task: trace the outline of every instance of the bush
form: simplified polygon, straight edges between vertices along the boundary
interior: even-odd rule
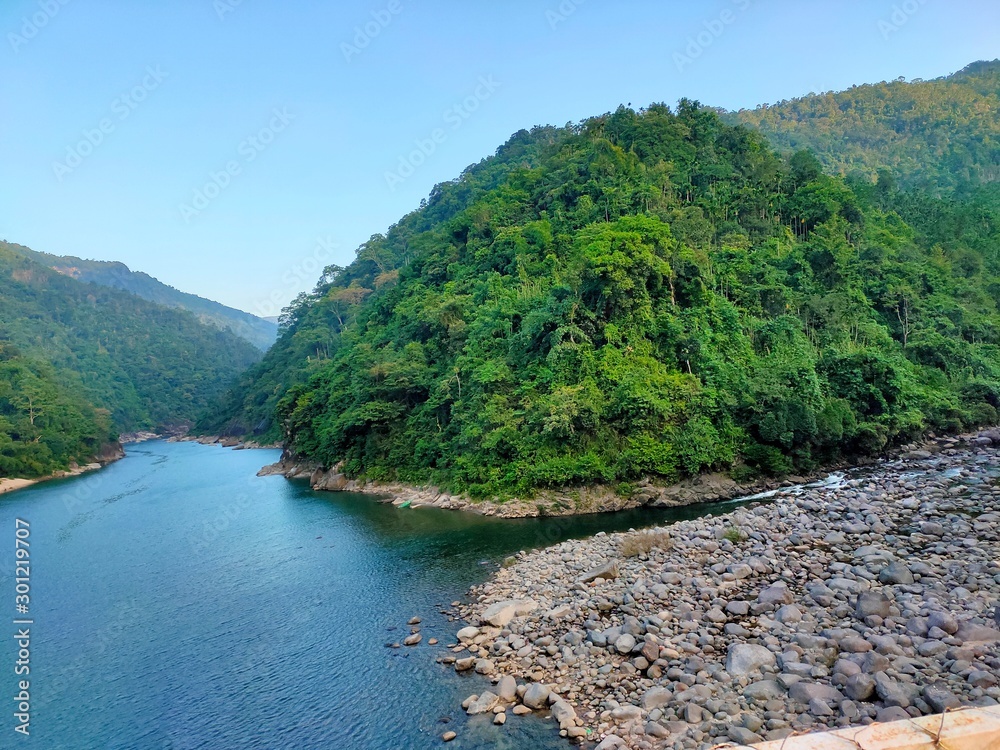
[[[665,529],[654,529],[647,531],[641,531],[628,534],[622,541],[620,551],[623,557],[637,557],[641,555],[647,555],[654,549],[668,550],[673,545],[669,532]]]

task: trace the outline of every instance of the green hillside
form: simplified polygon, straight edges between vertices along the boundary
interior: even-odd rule
[[[898,192],[888,180],[847,182],[827,175],[808,153],[783,158],[756,132],[726,124],[717,114],[683,99],[675,111],[657,104],[639,112],[624,108],[573,127],[520,131],[494,155],[434,190],[425,205],[361,247],[356,261],[345,269],[329,267],[312,295],[303,295],[286,311],[278,343],[228,397],[225,407],[198,427],[284,438],[293,452],[356,476],[432,483],[478,496],[528,495],[540,488],[603,482],[623,487],[645,475],[667,481],[713,468],[740,476],[807,469],[841,456],[879,453],[889,442],[910,440],[928,430],[951,431],[996,421],[1000,398],[1000,218],[989,207]]]
[[[36,475],[65,467],[70,460],[81,460],[117,432],[189,424],[222,394],[235,377],[260,358],[260,351],[234,334],[201,324],[191,313],[155,305],[126,292],[73,280],[33,261],[4,245],[0,245],[0,475]]]
[[[929,81],[897,81],[851,87],[846,91],[807,96],[726,115],[728,120],[759,129],[781,151],[811,150],[830,172],[842,175],[859,174],[873,180],[880,169],[888,169],[895,180],[904,187],[920,187],[936,193],[962,191],[1000,181],[1000,61],[974,63],[953,75]]]
[[[19,245],[7,244],[8,248],[24,255],[32,260],[78,280],[129,292],[146,300],[165,306],[190,311],[203,323],[231,332],[250,342],[264,352],[273,344],[277,334],[277,325],[273,322],[195,295],[180,291],[159,281],[145,273],[130,270],[124,263],[104,261],[86,260],[73,256],[57,256],[32,250]]]

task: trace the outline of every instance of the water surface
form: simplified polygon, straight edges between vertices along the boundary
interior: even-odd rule
[[[509,717],[506,726],[494,728],[487,717],[465,718],[459,703],[488,684],[480,676],[461,676],[434,661],[444,651],[425,642],[433,636],[448,644],[458,627],[438,611],[487,577],[505,555],[571,538],[704,514],[706,507],[664,511],[641,510],[573,518],[503,520],[434,509],[398,509],[357,494],[312,492],[306,483],[254,476],[260,467],[277,459],[278,451],[235,451],[189,443],[151,442],[129,447],[127,458],[91,475],[45,483],[0,497],[0,550],[13,551],[15,517],[28,521],[31,529],[31,737],[14,734],[9,701],[1,715],[0,748],[153,750],[319,748],[391,750],[441,747],[440,735],[450,728],[460,735],[448,748],[509,750],[566,748],[550,719]],[[2,554],[0,615],[14,631],[13,554]],[[16,689],[14,640],[8,636],[0,649],[0,694],[12,698]],[[424,642],[415,648],[385,648],[408,634],[407,619],[421,616]]]

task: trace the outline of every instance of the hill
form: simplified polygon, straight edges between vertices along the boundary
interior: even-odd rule
[[[231,333],[201,324],[191,313],[157,305],[123,291],[81,282],[54,271],[0,244],[0,475],[35,476],[66,467],[71,460],[82,461],[119,432],[189,424],[226,390],[236,376],[260,358],[260,351]]]
[[[195,295],[180,291],[159,281],[146,273],[133,271],[121,262],[86,260],[73,256],[58,256],[40,252],[18,245],[6,243],[8,248],[60,273],[78,280],[129,292],[154,303],[191,312],[203,323],[214,326],[222,330],[228,330],[253,344],[262,351],[266,351],[273,343],[277,334],[276,323]]]
[[[903,187],[919,187],[938,194],[961,192],[1000,181],[1000,60],[977,62],[950,76],[928,81],[897,81],[851,87],[847,91],[816,94],[725,115],[728,122],[744,124],[763,132],[778,149],[789,152],[811,150],[829,171],[843,176],[857,174],[872,181],[883,168]]]
[[[529,496],[541,489],[607,482],[627,495],[642,476],[665,482],[707,470],[725,470],[741,477],[808,469],[845,455],[876,454],[892,442],[996,421],[1000,398],[1000,216],[982,207],[828,176],[808,153],[782,158],[758,132],[731,125],[696,103],[682,99],[675,111],[659,103],[639,112],[623,108],[572,127],[521,130],[489,158],[435,189],[422,207],[362,246],[349,268],[328,267],[313,293],[301,296],[285,311],[278,343],[199,428],[282,437],[293,453],[356,477],[431,483],[479,497]]]

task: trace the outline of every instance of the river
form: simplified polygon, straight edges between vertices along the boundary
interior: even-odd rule
[[[12,636],[16,617],[30,617],[30,736],[14,732],[17,645],[9,635],[0,649],[0,693],[4,698],[0,747],[81,750],[246,750],[259,749],[418,750],[443,746],[439,735],[451,729],[459,736],[448,748],[506,750],[566,748],[550,719],[510,716],[506,726],[494,727],[487,717],[466,718],[459,702],[488,684],[484,677],[459,675],[434,660],[446,651],[426,644],[433,636],[449,644],[459,626],[438,611],[487,577],[507,554],[564,540],[704,514],[709,507],[549,519],[502,520],[433,509],[397,509],[366,496],[311,491],[307,483],[254,476],[260,467],[279,458],[276,450],[235,451],[195,444],[156,441],[129,446],[126,458],[90,475],[44,483],[0,497],[0,614]],[[28,615],[16,615],[13,570],[16,518],[30,524],[30,602]],[[408,634],[407,620],[421,616],[424,641],[415,648],[386,648]]]

